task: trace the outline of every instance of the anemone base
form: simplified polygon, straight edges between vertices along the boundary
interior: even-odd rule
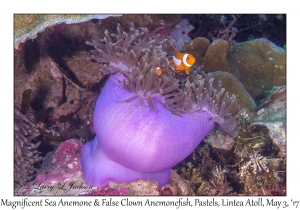
[[[115,182],[131,182],[140,179],[149,179],[153,180],[158,181],[160,187],[164,186],[169,182],[171,173],[171,168],[159,172],[153,173],[145,173],[136,171],[125,167],[112,160],[103,152],[98,144],[98,140],[96,136],[95,139],[91,142],[86,143],[83,147],[81,151],[80,160],[80,166],[83,172],[82,177],[86,184],[92,186],[101,186],[106,184],[112,181]]]

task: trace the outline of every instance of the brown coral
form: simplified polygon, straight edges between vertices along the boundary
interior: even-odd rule
[[[270,41],[264,38],[254,40],[235,44],[231,47],[229,45],[227,41],[220,39],[215,40],[207,47],[208,42],[204,37],[193,40],[187,47],[188,51],[194,55],[194,53],[197,61],[197,65],[203,65],[202,70],[206,72],[212,72],[220,70],[229,72],[235,76],[243,84],[245,88],[254,99],[265,97],[262,93],[262,91],[266,91],[272,89],[273,86],[280,86],[285,85],[286,75],[286,53],[285,49],[278,47]],[[202,53],[195,54],[197,50]],[[206,49],[205,54],[203,54],[203,49]]]
[[[185,47],[187,52],[193,55],[196,59],[195,65],[199,66],[203,65],[204,61],[204,55],[207,49],[210,44],[210,41],[207,39],[203,37],[197,37],[188,44]]]
[[[243,84],[232,74],[227,72],[220,71],[216,71],[211,73],[213,78],[215,78],[215,86],[218,80],[220,80],[222,82],[222,86],[226,89],[226,91],[232,94],[235,94],[242,110],[243,109],[253,110],[256,106],[255,102],[246,90]]]
[[[251,41],[235,44],[232,49],[227,55],[228,63],[231,73],[237,76],[237,77],[244,85],[252,97],[256,98],[262,90],[270,89],[274,86],[278,86],[285,85],[286,81],[286,53],[284,49],[278,47],[267,39],[262,38]]]
[[[210,44],[207,49],[204,56],[204,66],[203,70],[207,72],[210,72],[218,70],[228,71],[229,70],[227,62],[227,53],[228,53],[230,49],[229,45],[227,41],[221,39],[217,39]]]

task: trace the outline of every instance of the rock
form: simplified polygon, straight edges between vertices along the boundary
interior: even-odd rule
[[[286,87],[284,86],[274,92],[265,103],[260,106],[256,111],[257,115],[256,115],[252,124],[252,128],[254,127],[261,126],[265,127],[268,131],[268,136],[272,139],[273,143],[279,147],[279,152],[278,157],[286,157],[286,99]]]
[[[22,100],[22,95],[24,91],[26,88],[27,84],[34,73],[33,69],[37,68],[39,67],[39,63],[37,59],[30,59],[27,53],[27,49],[31,51],[31,53],[36,54],[34,55],[38,54],[38,49],[35,47],[29,47],[33,45],[31,43],[25,44],[25,48],[26,50],[19,51],[15,53],[14,60],[14,100],[16,104],[21,104]],[[29,63],[30,65],[27,64]]]
[[[91,14],[87,15],[79,14],[75,15],[67,14],[15,14],[14,17],[14,40],[15,48],[18,49],[20,43],[24,42],[28,39],[32,39],[36,38],[39,32],[41,32],[47,28],[55,25],[61,23],[67,23],[67,24],[83,22],[93,19],[103,19],[108,17],[112,15]],[[118,14],[113,16],[119,16]]]
[[[75,99],[68,102],[64,103],[63,104],[59,106],[54,108],[52,113],[50,114],[49,119],[50,121],[54,121],[59,119],[60,116],[66,116],[70,114],[74,113],[82,107],[82,105],[80,101]]]
[[[195,195],[191,187],[191,183],[187,180],[186,180],[181,177],[173,170],[172,169],[171,174],[170,183],[164,186],[160,189],[160,195],[171,195],[182,196]]]
[[[81,51],[69,56],[67,55],[63,57],[63,60],[66,66],[69,70],[74,76],[71,78],[76,78],[76,79],[80,85],[86,88],[90,88],[96,84],[98,84],[100,81],[104,76],[104,74],[100,71],[100,67],[104,65],[94,62],[92,62],[86,59],[86,58],[90,56],[90,52],[86,51]]]
[[[135,26],[141,27],[156,26],[171,26],[175,24],[180,21],[181,17],[181,15],[163,14],[142,15],[139,14],[136,14],[132,15],[125,15],[124,17],[133,22],[134,22]]]

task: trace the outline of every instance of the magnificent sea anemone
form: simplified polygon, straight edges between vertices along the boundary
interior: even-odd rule
[[[24,115],[16,109],[14,109],[14,179],[15,187],[23,186],[26,182],[31,180],[34,176],[34,173],[38,170],[34,166],[34,164],[42,160],[42,158],[39,153],[36,149],[40,144],[40,142],[34,144],[34,138],[40,134],[38,130],[36,129],[34,124]]]
[[[105,36],[100,42],[92,41],[87,44],[95,47],[89,59],[108,64],[102,71],[107,74],[111,74],[97,101],[94,114],[94,128],[96,135],[94,141],[86,143],[82,149],[80,162],[83,173],[83,178],[86,184],[94,186],[104,185],[111,181],[120,182],[130,182],[142,178],[155,180],[162,186],[168,183],[170,178],[171,168],[189,155],[216,124],[221,130],[234,137],[237,132],[235,119],[239,111],[236,105],[237,101],[234,95],[230,96],[222,87],[220,82],[214,85],[210,74],[195,74],[188,77],[182,83],[177,79],[175,71],[168,63],[166,50],[171,42],[157,34],[159,29],[149,33],[146,28],[135,29],[132,23],[129,32],[124,32],[118,24],[116,34],[109,34],[106,29]],[[155,72],[157,67],[163,68],[163,73],[158,76]]]

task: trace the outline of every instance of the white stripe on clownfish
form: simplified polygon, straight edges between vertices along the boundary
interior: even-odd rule
[[[173,57],[173,61],[176,66],[179,66],[181,64],[181,60],[176,58],[175,56],[171,56]]]
[[[182,61],[183,61],[183,62],[186,66],[190,67],[193,65],[188,64],[187,61],[186,61],[189,54],[184,54]]]

